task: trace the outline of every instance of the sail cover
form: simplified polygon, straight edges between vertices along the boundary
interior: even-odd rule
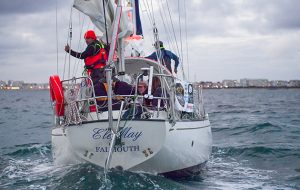
[[[134,4],[134,11],[135,15],[134,13],[135,17],[134,15],[135,19],[135,26],[136,30],[135,31],[136,35],[143,35],[142,27],[141,22],[139,10],[139,0],[132,0]]]
[[[106,36],[106,28],[107,26],[107,32],[109,43],[111,40],[112,36],[112,28],[114,20],[116,8],[117,6],[114,1],[115,0],[74,0],[74,4],[73,5],[76,9],[80,11],[86,15],[89,16],[94,25],[103,33],[104,37]],[[126,10],[122,12],[122,15],[120,23],[120,27],[118,36],[119,38],[123,38],[127,37],[132,34],[132,30],[128,21],[127,11]],[[104,1],[105,10],[104,12],[103,2]],[[105,18],[106,20],[106,25],[105,27]]]

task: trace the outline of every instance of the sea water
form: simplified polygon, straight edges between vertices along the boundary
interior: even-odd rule
[[[103,169],[91,164],[57,166],[53,164],[51,153],[51,130],[54,120],[48,91],[0,91],[0,189],[85,189],[171,189],[300,189],[300,89],[223,89],[219,90],[204,90],[204,98],[206,110],[210,118],[213,134],[213,152],[205,170],[199,175],[192,178],[174,181],[163,177],[146,174],[116,171],[110,172],[105,181]]]

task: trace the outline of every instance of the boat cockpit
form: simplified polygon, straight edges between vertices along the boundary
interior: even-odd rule
[[[203,106],[202,91],[201,87],[188,82],[179,80],[167,68],[155,61],[139,57],[135,58],[125,58],[125,72],[119,73],[110,69],[102,71],[104,72],[112,72],[112,79],[106,79],[100,80],[98,84],[94,84],[89,76],[74,78],[62,81],[63,94],[65,101],[64,103],[65,117],[58,117],[57,121],[57,125],[70,125],[99,120],[107,120],[110,102],[111,98],[112,111],[113,119],[121,118],[127,120],[137,119],[156,120],[167,120],[171,123],[177,120],[203,120],[208,118]],[[114,68],[120,67],[117,63]]]

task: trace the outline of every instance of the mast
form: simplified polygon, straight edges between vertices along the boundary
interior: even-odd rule
[[[108,115],[109,125],[109,129],[112,129],[113,125],[112,110],[112,80],[111,82],[112,75],[112,71],[111,67],[113,64],[113,57],[116,46],[116,44],[118,36],[118,31],[120,23],[121,16],[122,10],[121,2],[119,0],[116,10],[116,12],[113,27],[113,31],[111,43],[108,60],[107,63],[106,75],[106,79],[108,84],[108,88],[107,92],[108,98]]]

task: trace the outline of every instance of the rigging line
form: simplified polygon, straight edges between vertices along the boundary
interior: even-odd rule
[[[148,11],[147,12],[150,20],[150,24],[151,22],[153,26],[155,24],[155,22],[152,15],[150,7],[147,0],[146,0],[146,4],[145,1],[145,0],[144,1],[145,5],[147,5],[146,10],[148,9]]]
[[[146,4],[148,9],[148,13],[152,24],[154,24],[154,22],[152,14],[150,7],[150,6],[147,0],[146,0]]]
[[[172,44],[172,49],[173,47],[172,51],[177,50],[174,47],[173,41],[174,41],[172,34],[171,36],[172,32],[169,20],[168,19],[168,14],[167,16],[166,11],[167,7],[164,6],[166,6],[166,2],[160,1],[161,6],[160,10],[164,10],[162,11],[163,13],[162,19],[165,20],[166,26],[165,28],[167,28],[167,33],[170,40],[170,42],[168,43]]]
[[[64,64],[63,71],[63,79],[64,81],[65,74],[65,70],[67,59],[67,52],[65,52]],[[68,40],[67,43],[68,45]]]
[[[106,8],[107,4],[105,5],[104,1],[106,0],[102,0],[103,4],[104,14],[104,20],[105,26],[106,38],[107,46],[109,42],[108,41],[108,36],[107,23],[106,12]]]
[[[171,49],[176,51],[176,48],[174,48],[174,44],[173,40],[170,30],[167,28],[169,28],[168,23],[164,18],[167,18],[167,16],[165,12],[166,11],[162,11],[160,10],[164,10],[164,5],[163,7],[162,1],[158,1],[160,2],[160,7],[159,9],[160,13],[163,23],[165,30],[167,34],[168,42],[169,46],[171,46]],[[163,16],[161,12],[165,13],[164,14]]]
[[[57,57],[56,55],[57,61],[56,59],[57,63],[57,69],[56,67],[57,72],[57,76],[58,74],[58,68],[59,64],[58,55],[58,18],[57,20],[58,14],[58,5],[57,0],[56,1],[56,51]]]
[[[178,45],[175,31],[173,22],[170,10],[168,2],[168,0],[166,0],[167,7],[169,15],[169,16],[171,23],[172,29],[174,37],[177,50],[178,54],[180,52],[179,49]]]
[[[160,15],[162,19],[164,29],[166,34],[167,40],[168,45],[171,46],[171,43],[169,42],[171,42],[168,29],[167,28],[165,21],[162,14],[162,12],[160,9],[159,13],[160,11]]]
[[[168,21],[165,22],[164,27],[168,29],[166,29],[167,33],[167,37],[168,37],[171,48],[172,51],[176,52],[177,55],[179,55],[179,52],[175,49],[177,48],[174,48],[175,41],[173,36],[169,34],[172,34],[171,29],[169,30],[168,28],[172,28],[168,25],[170,25],[170,22],[166,22]],[[165,11],[163,11],[164,15],[163,17],[162,15],[162,19],[164,22],[165,18],[164,20],[165,17],[167,21],[167,19],[168,17]],[[161,3],[161,7],[160,11],[161,13],[161,10],[165,10],[168,9],[164,7],[163,2],[159,2]]]
[[[146,4],[144,0],[143,0],[144,3],[143,3],[145,7],[146,12],[149,20],[149,23],[153,26],[150,26],[152,30],[152,32],[154,32],[153,29],[154,31],[155,21],[153,19],[152,15],[151,17],[151,12],[150,7],[147,1],[146,0]],[[156,41],[154,38],[154,43]]]
[[[158,30],[156,26],[154,14],[153,3],[153,1],[151,0],[151,8],[150,10],[150,5],[149,5],[147,1],[147,4],[148,8],[150,15],[151,13],[151,9],[152,11],[152,18],[153,26],[154,44],[158,41],[159,41],[159,37]],[[162,60],[162,53],[160,49],[156,49],[155,47],[155,51],[158,62],[162,65],[165,65],[164,60],[163,58]]]
[[[81,42],[83,34],[82,36],[82,34],[84,26],[86,16],[84,14],[83,16],[83,20],[82,25],[80,31],[80,39],[79,37],[80,41],[80,48],[78,48],[82,51],[81,52],[83,51],[82,48],[83,47]],[[78,70],[79,66],[81,66],[84,60],[82,59],[78,59],[76,70],[75,74],[76,72],[77,74]],[[91,20],[89,20],[87,27],[86,31],[87,30],[88,30],[91,24]]]
[[[81,26],[79,41],[79,45],[78,50],[79,48],[82,52],[82,41],[81,43],[82,38],[82,34],[85,20],[85,16],[83,14],[82,28]],[[76,65],[76,70],[74,76],[78,71],[79,66],[81,61],[82,63],[82,59],[78,59],[78,61]]]
[[[68,52],[65,52],[64,64],[63,71],[63,81],[65,78],[65,72],[66,68],[67,58]],[[67,34],[68,38],[67,36],[67,40],[66,44],[70,43],[69,42],[70,33],[68,29],[67,33],[68,32]],[[71,16],[70,15],[69,24],[69,28],[70,26]],[[72,11],[72,8],[71,9]]]
[[[141,18],[142,20],[146,20],[148,16],[149,15],[145,16],[146,13],[144,12],[146,12],[145,7],[144,8],[144,10],[142,6],[144,6],[145,6],[143,2],[140,3],[141,9]],[[150,21],[148,17],[149,23]],[[147,23],[146,21],[145,25]]]
[[[155,43],[155,42],[159,40],[159,36],[158,31],[155,20],[153,6],[153,1],[151,0],[151,6],[149,5],[148,1],[146,1],[147,3],[148,8],[150,15],[150,16],[152,19],[152,28],[154,36],[154,45]],[[160,52],[161,51],[157,52],[157,48],[155,51],[156,51],[157,59],[160,60],[159,62],[161,62],[161,60],[160,57],[162,56],[158,55],[162,53]],[[151,9],[149,8],[151,7]]]
[[[155,20],[153,6],[153,0],[151,0],[151,7],[152,11],[153,23],[155,23]]]
[[[70,72],[71,64],[71,52],[72,38],[72,15],[73,7],[71,7],[70,18],[70,27],[69,25],[70,29],[69,27],[70,31],[69,29],[70,35],[69,34],[70,39],[70,43],[69,56],[68,71],[68,77],[70,80],[70,76],[71,70]]]
[[[187,17],[186,4],[186,0],[184,0],[184,9],[185,25],[185,36],[186,40],[185,38],[186,42],[186,55],[187,71],[188,72],[187,75],[188,75],[187,78],[189,79],[190,74],[189,71],[189,53],[188,42],[187,27]]]
[[[74,62],[73,67],[73,71],[71,76],[74,77],[75,75],[75,69],[77,61],[77,59],[75,59]],[[81,25],[80,20],[80,13],[78,10],[78,25],[80,26]],[[77,46],[77,50],[79,51],[80,41],[80,36],[78,42]]]
[[[149,15],[149,13],[147,9],[147,7],[145,1],[146,0],[143,0],[143,4],[145,7],[145,11],[148,18],[149,19],[149,23],[152,23],[152,21]]]
[[[170,41],[169,30],[167,28],[166,21],[165,23],[164,17],[161,10],[163,9],[163,5],[162,7],[161,2],[160,0],[158,6],[159,4],[159,11],[162,21],[165,32],[167,35],[166,34],[167,38],[167,42],[170,47]]]
[[[183,45],[182,40],[182,35],[181,22],[181,18],[180,5],[180,1],[178,0],[178,9],[179,23],[179,27],[180,39],[181,57],[179,58],[181,61],[181,65],[183,76],[184,80],[185,79],[184,68],[183,66],[184,62]]]
[[[75,59],[75,64],[73,66],[73,72],[72,76],[76,76],[77,71],[75,73],[75,70],[77,70],[78,66],[80,59],[76,60]],[[80,33],[78,42],[77,49],[79,52],[81,49],[81,33],[82,27],[79,28],[79,33]],[[82,25],[80,21],[81,20],[80,17],[80,13],[78,10],[78,22],[79,26],[83,26]]]
[[[79,64],[80,66],[79,62],[80,62],[82,66],[83,60],[84,59],[79,59],[78,62],[78,66],[76,70],[76,74],[78,72]],[[89,29],[91,24],[91,20],[89,19],[88,18],[89,21],[87,27],[86,31],[87,30]],[[84,18],[83,16],[84,19],[83,23],[85,20],[86,16],[84,15],[83,14]],[[83,31],[84,24],[82,24],[82,29]],[[82,51],[82,47],[81,45],[81,49]],[[79,35],[82,36],[82,35],[83,34]]]
[[[145,11],[143,11],[143,13],[146,12],[147,17],[149,21],[149,23],[152,23],[151,19],[149,15],[149,11],[148,13],[146,5],[144,1],[144,0],[143,1],[144,3],[143,4],[145,7]]]
[[[167,22],[166,20],[167,26],[167,28],[169,28],[168,32],[171,40],[170,42],[172,45],[172,51],[174,51],[178,56],[179,54],[179,53],[176,48],[176,46],[174,49],[174,47],[176,44],[176,42],[173,35],[171,35],[172,33],[171,27],[172,28],[170,25],[171,25],[170,23],[172,22]],[[163,11],[164,15],[164,17],[167,21],[168,18],[168,16],[166,12],[167,11]],[[162,10],[166,10],[167,8],[166,6],[166,9],[161,1]]]
[[[183,60],[182,47],[182,38],[181,23],[181,18],[180,5],[180,1],[178,0],[178,14],[179,28],[179,36],[180,40],[179,38],[180,42],[180,47],[182,58]]]
[[[184,58],[182,47],[183,49],[182,44],[182,36],[181,21],[181,14],[180,5],[180,1],[178,0],[178,17],[179,21],[178,19],[179,23],[179,31],[180,37],[179,35],[180,39],[180,47],[182,58],[182,62]]]
[[[82,49],[82,43],[81,45],[82,36],[81,38],[83,29],[85,19],[84,14],[82,18],[82,22],[80,25],[81,17],[80,18],[81,14],[78,10],[79,22],[79,26],[81,25],[79,33],[80,33],[79,38],[78,46],[77,49],[80,50]],[[79,63],[81,60],[82,59],[77,59],[79,60],[75,61],[75,63],[73,67],[73,75],[71,76],[76,76],[77,70],[78,72]]]

